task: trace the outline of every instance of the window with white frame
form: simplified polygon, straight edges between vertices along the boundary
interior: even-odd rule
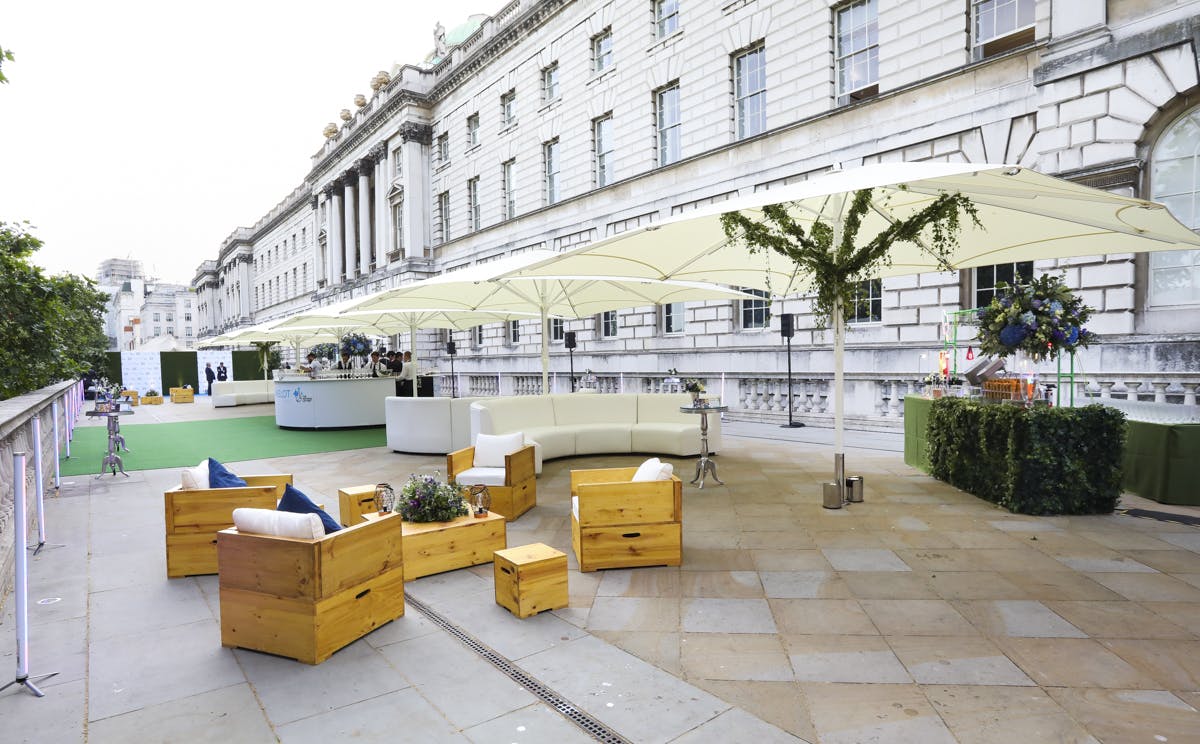
[[[766,291],[755,289],[743,289],[742,291],[760,298],[755,300],[739,300],[740,308],[740,328],[745,329],[753,329],[764,328],[768,326],[770,317],[769,306],[769,298]]]
[[[393,164],[393,175],[396,177],[400,176],[402,172],[402,148],[395,148],[391,154],[391,161]]]
[[[679,29],[679,0],[654,0],[657,37],[662,38],[668,36]]]
[[[592,70],[596,73],[602,72],[610,67],[613,61],[613,53],[612,44],[613,40],[611,27],[607,27],[591,39]]]
[[[765,47],[761,44],[735,56],[733,65],[735,94],[735,104],[738,139],[747,138],[766,131],[766,89],[765,66]]]
[[[550,332],[551,340],[556,342],[563,341],[565,333],[565,321],[561,318],[550,318]]]
[[[859,0],[836,9],[836,52],[838,103],[842,105],[876,95],[878,91],[878,39],[877,0]]]
[[[542,84],[543,102],[550,102],[558,99],[560,95],[559,76],[559,66],[557,62],[553,62],[542,70]]]
[[[515,123],[517,115],[516,112],[516,94],[515,90],[511,90],[501,96],[501,113],[502,123],[507,126]]]
[[[153,313],[153,321],[158,323],[161,319],[161,314],[157,312]]]
[[[616,338],[618,334],[618,320],[617,311],[611,310],[600,313],[599,320],[599,335],[603,338]]]
[[[403,204],[397,204],[392,207],[393,239],[396,252],[402,251],[404,243]]]
[[[516,213],[515,208],[514,172],[515,160],[509,160],[501,164],[501,190],[503,215],[504,219],[510,219],[514,218]]]
[[[439,193],[437,202],[438,206],[437,222],[440,242],[443,243],[448,242],[450,238],[450,196],[449,191]]]
[[[514,345],[520,343],[520,321],[516,320],[512,320],[508,322],[508,343]]]
[[[556,204],[559,198],[559,141],[557,138],[543,143],[544,179],[543,189],[546,205]]]
[[[655,92],[655,107],[658,149],[658,166],[672,164],[681,158],[681,127],[680,88],[677,81]]]
[[[436,148],[438,160],[440,165],[445,165],[450,162],[449,133],[443,133],[438,136],[436,143]]]
[[[174,313],[172,312],[168,312],[164,315],[166,315],[166,322],[173,322],[174,318]]]
[[[482,325],[472,326],[470,333],[470,343],[473,348],[482,348],[484,335]]]
[[[1033,261],[1026,261],[978,267],[974,269],[974,300],[976,309],[987,306],[993,299],[1000,284],[1011,286],[1020,286],[1027,285],[1033,280]]]
[[[998,54],[1034,41],[1035,35],[1035,19],[1034,15],[1036,0],[972,0],[972,57],[977,60]]]
[[[189,312],[184,314],[184,321],[187,322],[191,322],[192,320],[192,314]]]
[[[1151,200],[1164,204],[1177,219],[1190,229],[1200,231],[1200,106],[1185,113],[1168,126],[1151,151]],[[1147,305],[1164,306],[1200,303],[1200,250],[1151,252],[1148,259],[1149,275]]]
[[[877,323],[882,321],[882,279],[868,279],[858,283],[845,313],[847,323],[861,324],[866,323]]]
[[[668,335],[684,333],[685,327],[685,303],[680,302],[666,304],[662,306],[662,329],[663,333]]]
[[[468,147],[473,147],[479,144],[479,113],[469,115],[466,122],[467,130],[467,143]]]
[[[597,119],[593,122],[595,169],[595,182],[597,187],[603,187],[613,182],[613,119],[611,113]]]
[[[468,214],[468,229],[473,232],[479,230],[481,226],[480,219],[480,206],[478,189],[479,185],[479,178],[475,177],[467,180]]]

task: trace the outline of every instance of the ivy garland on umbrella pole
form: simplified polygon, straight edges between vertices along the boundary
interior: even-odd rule
[[[1060,275],[1046,274],[1023,286],[997,285],[997,292],[989,304],[978,311],[980,324],[979,343],[982,353],[997,357],[1006,357],[1020,351],[1036,362],[1055,358],[1062,352],[1074,353],[1076,349],[1088,347],[1098,336],[1084,327],[1093,311],[1065,285]]]

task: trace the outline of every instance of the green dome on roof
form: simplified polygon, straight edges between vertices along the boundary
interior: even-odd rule
[[[490,17],[486,14],[472,14],[465,22],[445,32],[442,41],[446,50],[462,43],[479,29],[482,24]],[[442,57],[437,48],[429,52],[423,61],[424,65],[433,65],[440,61]]]

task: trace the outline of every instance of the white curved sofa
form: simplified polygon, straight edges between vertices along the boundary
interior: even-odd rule
[[[232,406],[274,402],[274,380],[240,380],[231,381],[214,382],[212,386],[212,407],[228,407]]]
[[[528,441],[535,444],[536,466],[540,473],[542,460],[577,455],[611,453],[652,453],[686,457],[700,454],[700,415],[681,413],[679,407],[691,404],[688,394],[608,394],[594,395],[560,394],[543,396],[523,396],[481,399],[471,404],[471,440],[479,434],[501,434],[521,430]],[[708,416],[709,449],[713,454],[722,448],[720,415],[714,412]]]
[[[385,414],[386,440],[388,448],[397,452],[439,454],[444,455],[470,446],[472,442],[470,418],[470,403],[486,399],[477,397],[466,398],[390,396],[385,399]]]

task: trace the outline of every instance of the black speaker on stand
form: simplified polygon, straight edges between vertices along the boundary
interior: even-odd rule
[[[564,335],[564,346],[569,350],[570,366],[571,393],[576,391],[576,382],[573,365],[573,354],[576,347],[576,332],[572,331],[566,331]]]
[[[788,403],[788,423],[781,425],[781,428],[794,428],[805,427],[804,423],[794,421],[793,388],[791,342],[794,332],[794,314],[782,314],[780,318],[781,322],[781,336],[787,340],[788,393],[787,397]]]
[[[451,376],[451,397],[455,399],[456,393],[457,379],[454,372],[454,358],[456,354],[456,347],[455,343],[452,339],[447,342],[446,351],[450,358]]]

